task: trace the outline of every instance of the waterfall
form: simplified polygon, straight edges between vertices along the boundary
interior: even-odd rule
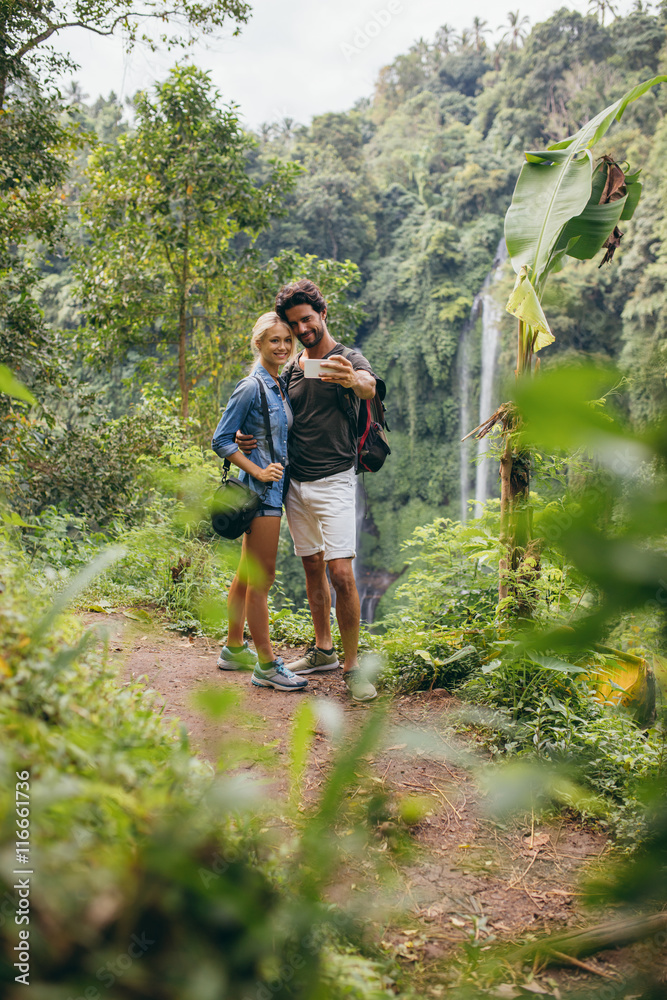
[[[378,536],[378,530],[370,513],[361,475],[356,481],[356,549],[358,554],[353,563],[355,580],[359,594],[362,622],[373,624],[378,604],[383,595],[400,574],[377,568],[366,567],[360,553],[363,534]]]
[[[470,356],[469,339],[478,317],[482,295],[481,291],[475,296],[469,318],[462,331],[459,348],[458,375],[460,394],[460,512],[461,523],[467,522],[468,512],[468,501],[470,490],[470,463],[469,456],[471,441],[467,440],[462,440],[471,428],[470,419],[469,397],[470,391]]]
[[[375,607],[369,608],[369,581],[360,552],[364,527],[364,522],[367,512],[367,502],[361,476],[358,476],[356,482],[356,509],[355,513],[356,527],[356,547],[357,555],[353,563],[354,574],[360,601],[362,621],[372,622],[374,613]]]
[[[495,370],[502,310],[494,298],[492,289],[499,272],[507,258],[506,244],[503,236],[498,245],[492,268],[486,278],[481,292],[482,306],[482,326],[479,424],[493,413],[494,400],[493,395]],[[488,497],[488,485],[489,471],[486,457],[489,447],[489,438],[486,436],[478,441],[475,500],[478,505],[477,514],[481,513],[481,506]]]

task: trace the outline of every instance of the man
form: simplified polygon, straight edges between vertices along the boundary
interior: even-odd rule
[[[285,508],[296,555],[301,557],[306,576],[306,589],[315,631],[315,643],[301,659],[288,665],[295,674],[306,674],[331,670],[339,666],[330,631],[331,597],[326,575],[327,567],[336,598],[336,611],[345,657],[343,678],[354,701],[368,701],[376,697],[377,691],[358,669],[358,648],[360,605],[352,565],[356,552],[356,440],[347,414],[340,405],[340,388],[352,391],[358,410],[359,400],[373,398],[377,383],[367,360],[358,351],[345,358],[343,345],[336,342],[327,329],[327,305],[317,285],[305,279],[280,289],[276,298],[276,312],[288,324],[305,349],[284,373],[294,418],[288,449],[290,482]],[[304,359],[320,359],[327,374],[313,380],[304,377]],[[253,446],[252,439],[239,434],[236,439],[241,447]]]

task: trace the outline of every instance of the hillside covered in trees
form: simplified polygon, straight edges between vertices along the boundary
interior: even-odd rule
[[[432,42],[419,41],[380,74],[374,94],[346,114],[322,115],[303,130],[284,122],[261,135],[262,153],[293,156],[305,169],[288,201],[289,216],[275,224],[261,243],[271,255],[283,247],[357,263],[361,274],[359,297],[365,313],[357,339],[389,384],[392,456],[381,475],[365,478],[376,535],[365,539],[367,560],[395,572],[402,566],[399,545],[413,527],[438,515],[460,518],[459,439],[477,424],[482,317],[470,312],[496,254],[523,151],[572,133],[584,122],[638,81],[665,70],[665,17],[646,13],[640,5],[631,15],[606,24],[564,8],[528,33],[524,41],[510,33],[495,47],[481,33],[454,40],[446,25]],[[659,350],[663,281],[660,260],[664,204],[664,92],[658,91],[628,116],[611,138],[613,156],[645,166],[650,196],[643,202],[613,263],[599,272],[595,263],[571,263],[564,278],[548,295],[556,342],[542,357],[542,365],[553,364],[557,357],[593,355],[621,360],[634,375],[630,406],[638,421],[655,415],[664,389],[654,363]],[[471,345],[472,377],[467,387],[469,426],[461,426],[460,348],[464,332]],[[496,383],[508,378],[514,365],[511,318],[505,316]],[[503,307],[511,286],[506,281],[494,292]]]

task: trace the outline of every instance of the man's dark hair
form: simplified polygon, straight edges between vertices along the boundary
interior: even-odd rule
[[[287,322],[287,310],[294,306],[304,304],[310,305],[317,313],[322,314],[326,308],[326,302],[319,288],[311,281],[307,279],[302,279],[292,284],[283,286],[276,295],[275,310],[283,322]]]

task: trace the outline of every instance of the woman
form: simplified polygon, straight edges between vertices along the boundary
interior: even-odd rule
[[[287,464],[287,441],[293,418],[290,402],[279,376],[279,368],[294,356],[296,344],[290,329],[273,311],[260,316],[253,329],[251,345],[256,361],[249,375],[237,384],[212,439],[212,447],[220,457],[228,459],[242,470],[240,479],[262,496],[262,504],[243,538],[241,560],[228,595],[228,635],[217,665],[226,670],[253,666],[252,684],[287,691],[302,690],[308,683],[287,669],[281,657],[276,657],[270,641],[267,595],[275,577],[275,567],[281,520],[285,468]],[[238,429],[257,438],[257,448],[253,453],[254,461],[239,451],[234,439]],[[275,460],[271,461],[271,451],[267,437],[261,390],[263,385],[267,406]],[[243,640],[243,631],[246,618],[257,653],[253,652]]]

